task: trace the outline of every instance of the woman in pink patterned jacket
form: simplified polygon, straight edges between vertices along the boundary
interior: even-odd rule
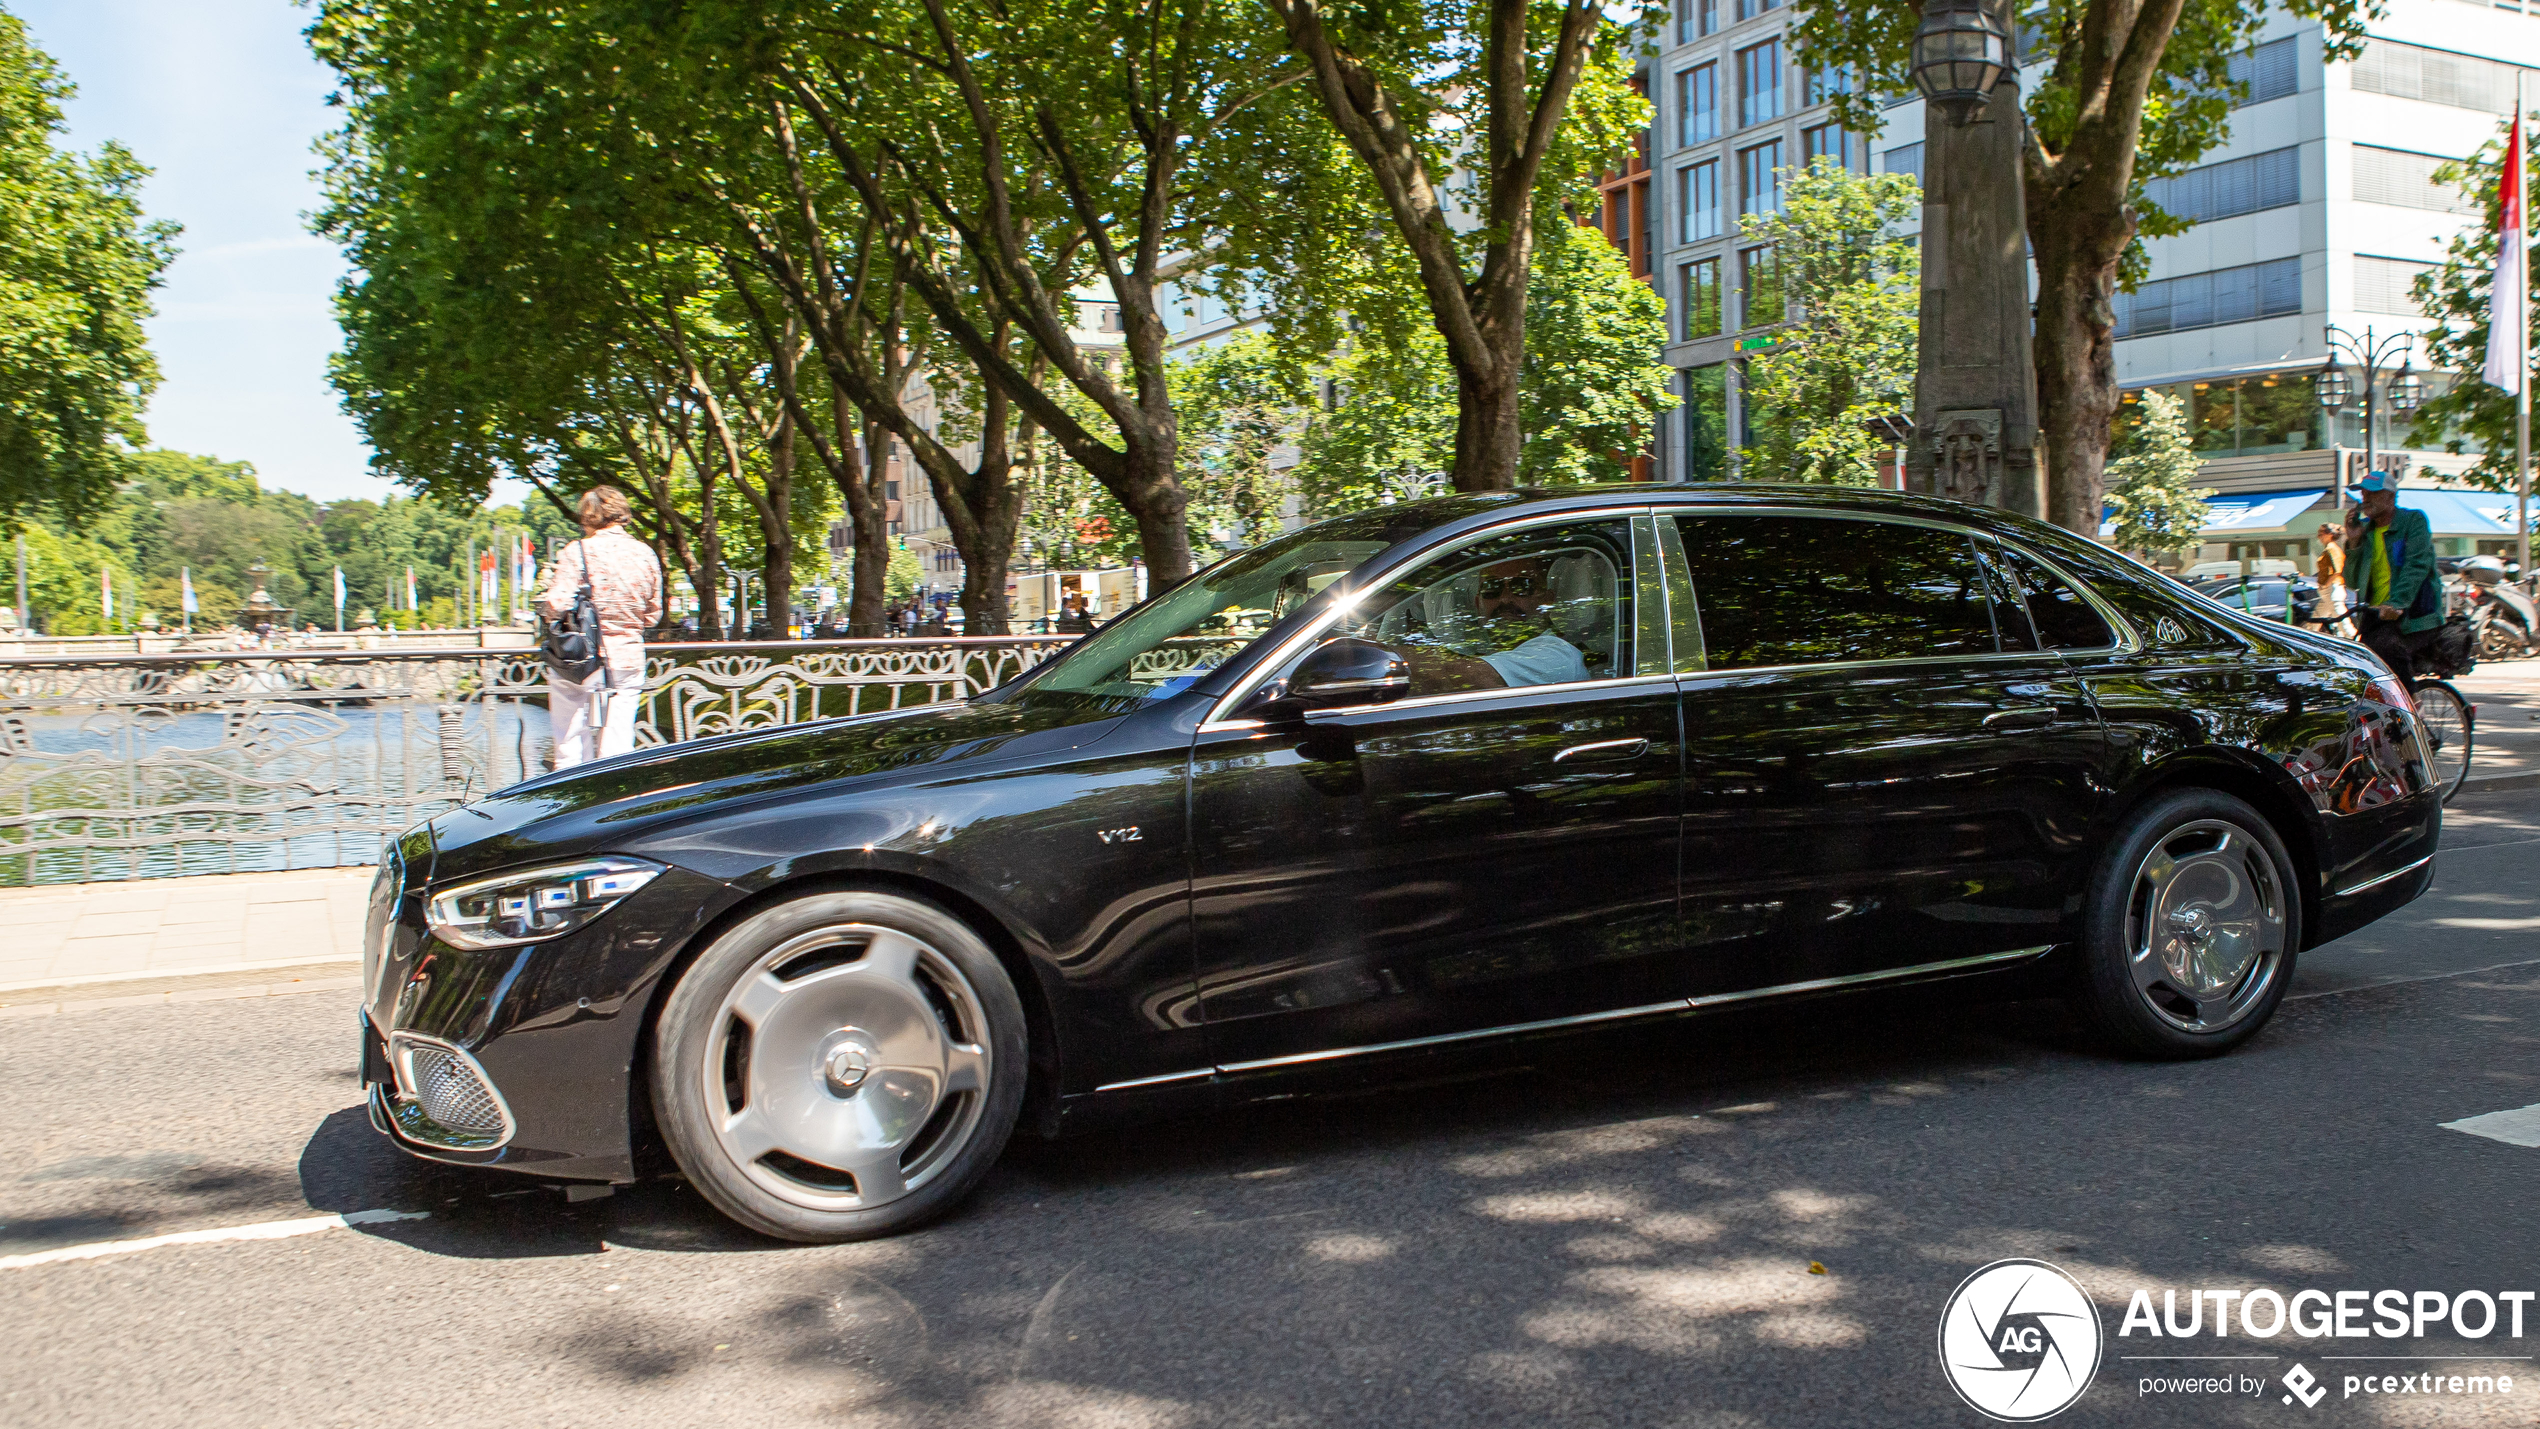
[[[569,614],[587,575],[601,627],[604,659],[600,668],[581,681],[569,681],[550,668],[549,710],[557,770],[631,751],[645,684],[643,632],[661,620],[664,578],[654,552],[625,529],[632,512],[627,497],[615,487],[601,486],[582,494],[576,508],[585,536],[564,548],[553,561],[538,600],[539,610],[552,620]]]

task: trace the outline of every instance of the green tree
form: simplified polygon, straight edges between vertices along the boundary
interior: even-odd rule
[[[1671,372],[1661,359],[1666,337],[1665,304],[1651,285],[1632,276],[1626,257],[1594,229],[1563,221],[1548,227],[1534,251],[1524,355],[1520,479],[1529,484],[1627,480],[1631,455],[1646,448],[1653,425],[1680,400],[1669,391]]]
[[[1190,495],[1191,522],[1213,547],[1253,545],[1278,533],[1287,503],[1298,492],[1293,464],[1278,460],[1302,435],[1312,408],[1311,384],[1266,333],[1245,332],[1215,343],[1169,368],[1177,414],[1183,486]]]
[[[2100,525],[2106,462],[2117,405],[2113,293],[2138,281],[2146,266],[2139,239],[2182,232],[2189,222],[2149,201],[2144,183],[2192,166],[2228,137],[2231,109],[2248,91],[2228,75],[2231,58],[2248,50],[2276,9],[2325,23],[2330,61],[2351,58],[2362,45],[2364,21],[2382,10],[2378,0],[2049,0],[2022,10],[2019,27],[2034,45],[2024,64],[2027,129],[2023,166],[2027,231],[2038,280],[2034,340],[2041,432],[2049,476],[2047,518],[2073,532],[2093,536]],[[1873,135],[1881,126],[1879,95],[1911,90],[1911,43],[1924,11],[1919,0],[1872,0],[1863,4],[1810,6],[1795,23],[1796,48],[1819,71],[1840,69],[1864,81],[1836,101],[1841,122]]]
[[[1919,255],[1916,240],[1897,236],[1899,226],[1913,219],[1920,201],[1919,185],[1910,175],[1856,175],[1833,158],[1821,156],[1786,180],[1782,213],[1742,218],[1744,236],[1774,248],[1789,323],[1774,334],[1774,346],[1748,363],[1749,411],[1771,415],[1759,425],[1765,439],[1746,458],[1746,478],[1874,486],[1887,441],[1871,424],[1911,409],[1916,349]]]
[[[141,327],[152,311],[148,297],[174,255],[175,224],[143,220],[138,190],[148,171],[120,146],[108,141],[91,158],[60,150],[54,141],[65,132],[60,105],[75,92],[51,58],[29,44],[22,20],[0,11],[0,517],[20,522],[44,506],[78,517],[102,507],[127,475],[131,449],[142,444],[141,406],[159,378]]]
[[[2490,300],[2501,227],[2501,176],[2504,146],[2502,137],[2483,146],[2472,158],[2436,169],[2435,182],[2459,187],[2479,203],[2478,221],[2463,226],[2451,239],[2442,264],[2414,279],[2413,295],[2421,312],[2439,321],[2420,334],[2428,367],[2463,375],[2417,410],[2412,425],[2412,442],[2461,454],[2475,441],[2484,455],[2464,476],[2472,483],[2497,492],[2515,488],[2515,398],[2481,380],[2493,314]],[[2540,246],[2526,243],[2527,285],[2540,273]],[[2525,352],[2540,351],[2540,304],[2532,304],[2532,331]]]
[[[2133,438],[2134,451],[2109,464],[2108,504],[2115,510],[2114,544],[2120,549],[2147,555],[2171,555],[2198,544],[2214,489],[2192,486],[2201,466],[2193,451],[2184,403],[2174,395],[2154,389],[2143,396],[2144,411]]]
[[[1366,170],[1417,279],[1458,386],[1458,428],[1450,482],[1463,491],[1505,488],[1518,482],[1522,464],[1527,312],[1537,246],[1561,201],[1648,121],[1649,107],[1630,85],[1635,43],[1627,26],[1609,24],[1598,0],[1501,0],[1435,5],[1331,5],[1322,0],[1266,0],[1293,48],[1313,67],[1316,94],[1337,133]],[[1469,204],[1481,223],[1469,233],[1456,232],[1445,177],[1460,168],[1470,175]]]

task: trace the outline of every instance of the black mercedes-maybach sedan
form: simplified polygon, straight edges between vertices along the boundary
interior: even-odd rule
[[[2086,540],[1998,511],[1858,490],[1745,485],[1528,491],[1400,504],[1324,522],[1220,561],[1002,688],[965,701],[659,747],[524,783],[420,825],[394,842],[372,895],[362,1072],[377,1128],[416,1155],[585,1182],[626,1182],[671,1163],[731,1218],[779,1238],[840,1241],[899,1230],[946,1210],[981,1178],[1019,1122],[1040,1135],[1400,1074],[1459,1044],[1593,1029],[1830,990],[1975,975],[2054,980],[2113,1044],[2145,1057],[2211,1056],[2253,1035],[2283,998],[2299,954],[2415,899],[2429,884],[2441,809],[2408,693],[2363,647],[2225,610]]]

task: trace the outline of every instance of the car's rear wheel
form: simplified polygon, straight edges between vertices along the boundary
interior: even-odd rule
[[[692,964],[669,996],[655,1030],[653,1096],[669,1151],[697,1189],[734,1220],[774,1237],[811,1242],[858,1240],[902,1231],[945,1212],[976,1186],[1000,1153],[1019,1115],[1027,1072],[1025,1019],[1015,988],[995,955],[964,922],[929,902],[877,891],[825,891],[778,903],[730,929]]]
[[[2157,796],[2127,816],[2095,870],[2087,903],[2080,1002],[2092,1021],[2123,1049],[2154,1058],[2217,1056],[2250,1037],[2272,1016],[2290,981],[2300,940],[2300,899],[2292,862],[2274,828],[2244,801],[2211,789],[2188,789]]]

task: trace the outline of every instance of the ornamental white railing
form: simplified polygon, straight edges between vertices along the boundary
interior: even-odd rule
[[[373,862],[382,838],[467,800],[545,771],[551,755],[544,670],[532,651],[449,648],[68,655],[0,660],[0,886],[327,866]],[[1008,681],[1067,645],[1073,637],[991,637],[971,639],[685,644],[650,647],[638,747],[964,698]]]

